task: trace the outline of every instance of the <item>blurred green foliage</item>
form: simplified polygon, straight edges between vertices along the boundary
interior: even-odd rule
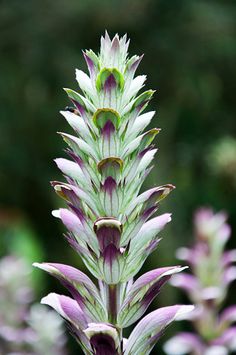
[[[51,210],[61,204],[50,188],[49,181],[62,178],[51,160],[62,155],[64,145],[56,131],[69,131],[68,127],[57,112],[69,103],[61,87],[77,88],[74,76],[74,68],[86,69],[80,49],[91,48],[98,52],[100,35],[107,29],[111,35],[127,33],[131,39],[130,54],[146,53],[139,71],[148,75],[147,86],[158,90],[150,106],[158,111],[155,124],[163,129],[156,141],[161,153],[157,156],[155,168],[145,183],[146,187],[164,183],[174,183],[178,188],[161,206],[161,211],[173,211],[173,221],[163,234],[164,238],[159,249],[146,265],[146,269],[176,262],[174,256],[176,248],[185,244],[191,244],[191,220],[193,210],[202,205],[210,205],[217,210],[224,209],[228,211],[234,232],[236,228],[235,184],[226,179],[224,174],[216,174],[208,160],[209,151],[223,136],[236,136],[235,114],[236,4],[235,0],[174,0],[170,1],[162,0],[42,0],[1,0],[0,5],[0,70],[1,74],[0,87],[1,104],[0,109],[0,165],[1,211],[16,209],[23,213],[38,238],[37,243],[43,250],[38,259],[71,263],[82,268],[82,264],[66,244],[62,237],[63,227],[51,217]],[[159,297],[156,305],[163,306],[176,301],[176,293],[169,287]],[[46,292],[41,284],[42,296]],[[182,301],[179,294],[178,302]]]

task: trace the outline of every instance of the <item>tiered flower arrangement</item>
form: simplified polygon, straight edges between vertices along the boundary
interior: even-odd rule
[[[57,165],[66,178],[66,183],[56,181],[52,183],[56,193],[66,201],[68,208],[63,208],[53,212],[54,216],[60,218],[68,230],[67,240],[80,256],[91,274],[99,280],[97,286],[85,274],[70,266],[52,263],[34,264],[57,278],[69,291],[73,298],[53,293],[42,299],[42,303],[50,305],[66,320],[71,331],[83,350],[85,354],[109,355],[122,354],[126,355],[149,354],[166,327],[183,313],[189,311],[193,307],[177,305],[158,309],[144,317],[135,327],[128,339],[123,339],[122,330],[136,322],[145,312],[162,287],[172,275],[183,270],[180,266],[164,267],[150,271],[133,281],[133,277],[138,273],[147,258],[157,247],[160,240],[158,234],[171,219],[170,214],[166,213],[153,218],[161,200],[167,196],[174,187],[171,184],[153,188],[139,195],[142,184],[151,169],[150,165],[156,152],[152,142],[161,129],[154,128],[143,133],[154,115],[154,112],[143,113],[154,92],[150,90],[137,94],[143,88],[146,77],[144,75],[133,77],[142,57],[137,56],[127,57],[129,41],[125,37],[119,38],[117,34],[111,41],[107,33],[101,39],[101,50],[97,56],[92,50],[85,51],[84,55],[89,71],[89,76],[80,70],[76,70],[76,78],[82,94],[69,89],[65,89],[74,106],[61,112],[69,124],[75,130],[75,135],[60,133],[69,147],[67,153],[72,160],[61,158],[56,160]]]
[[[236,267],[232,265],[236,260],[236,250],[224,251],[224,247],[230,236],[230,227],[226,222],[227,216],[222,212],[215,214],[209,209],[200,209],[195,216],[195,227],[196,241],[194,247],[190,249],[184,248],[179,249],[178,254],[178,258],[186,261],[192,266],[192,274],[184,273],[175,276],[171,281],[172,284],[183,289],[188,295],[190,299],[196,306],[195,310],[188,315],[187,319],[191,321],[195,329],[191,332],[179,333],[171,339],[165,344],[165,352],[171,355],[191,354],[196,355],[226,355],[236,350],[236,327],[231,324],[236,321],[236,304],[222,310],[223,303],[227,295],[227,291],[231,282],[236,279]]]

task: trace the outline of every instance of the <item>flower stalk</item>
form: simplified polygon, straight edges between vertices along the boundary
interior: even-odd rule
[[[69,323],[72,333],[86,354],[106,354],[129,355],[149,353],[167,326],[181,314],[190,310],[191,306],[173,306],[159,309],[143,318],[134,329],[128,340],[122,338],[122,329],[131,325],[142,317],[149,305],[172,275],[183,270],[178,266],[159,268],[148,272],[137,279],[133,280],[147,258],[158,246],[160,239],[158,235],[171,219],[171,215],[167,213],[154,217],[160,202],[175,188],[171,184],[155,187],[140,194],[141,186],[150,171],[156,150],[152,142],[161,129],[157,128],[144,131],[154,117],[154,112],[143,113],[155,91],[149,90],[139,93],[144,85],[146,77],[141,75],[135,77],[136,70],[142,58],[135,55],[128,59],[128,50],[129,42],[125,36],[121,38],[117,35],[111,40],[107,33],[101,39],[101,50],[97,56],[91,49],[83,52],[88,68],[89,76],[80,70],[76,70],[76,78],[80,88],[80,93],[69,89],[65,89],[74,106],[61,112],[76,134],[60,133],[67,144],[70,160],[60,158],[55,160],[58,167],[66,178],[66,182],[52,182],[55,192],[66,201],[68,207],[54,211],[53,215],[61,220],[68,230],[67,240],[80,256],[90,273],[99,280],[96,285],[84,273],[70,266],[52,263],[34,264],[57,278],[69,291],[72,298],[51,293],[41,301],[51,306]]]

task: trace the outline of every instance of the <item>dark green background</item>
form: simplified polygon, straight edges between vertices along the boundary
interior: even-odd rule
[[[62,204],[50,188],[49,181],[59,179],[60,175],[52,160],[56,157],[64,156],[63,150],[65,146],[56,131],[69,131],[58,111],[69,103],[61,87],[77,88],[74,72],[75,67],[85,69],[81,49],[91,48],[98,52],[100,35],[107,29],[111,35],[127,33],[131,39],[130,54],[145,54],[138,73],[148,74],[147,87],[158,90],[149,108],[158,110],[152,125],[163,128],[156,140],[159,150],[155,167],[145,184],[145,188],[165,183],[172,183],[178,187],[162,204],[161,212],[173,212],[173,221],[162,234],[163,239],[159,248],[145,265],[145,269],[176,263],[175,248],[192,242],[192,213],[198,206],[209,205],[216,210],[223,209],[228,211],[234,234],[236,229],[235,186],[235,176],[231,174],[214,174],[208,158],[211,147],[217,145],[218,140],[226,136],[234,137],[236,132],[235,113],[236,1],[160,0],[99,0],[1,0],[0,5],[0,134],[0,190],[1,201],[0,220],[2,233],[1,254],[16,250],[31,259],[35,254],[39,260],[66,262],[83,268],[81,262],[62,238],[63,228],[52,216],[50,211]],[[168,285],[155,302],[155,307],[188,301]],[[53,290],[63,292],[55,281],[46,277],[38,285],[38,298]],[[26,238],[17,232],[21,227],[30,229],[30,235]],[[177,324],[168,331],[166,338],[184,324]],[[79,354],[75,344],[72,340],[70,354]],[[233,303],[235,290],[232,286],[229,298]],[[235,238],[231,238],[230,247],[236,246]],[[32,248],[28,245],[33,237]]]

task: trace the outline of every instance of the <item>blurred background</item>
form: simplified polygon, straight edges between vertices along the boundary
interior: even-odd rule
[[[192,218],[194,210],[201,206],[211,206],[216,210],[226,210],[234,233],[228,247],[236,247],[236,124],[235,120],[236,44],[236,0],[174,0],[170,1],[162,0],[43,0],[1,0],[0,5],[0,98],[0,201],[0,256],[11,254],[22,257],[30,263],[37,261],[65,262],[84,269],[82,263],[66,243],[63,237],[64,228],[51,215],[51,210],[61,206],[61,201],[55,196],[48,181],[60,179],[60,175],[52,159],[66,155],[62,150],[66,147],[56,131],[70,131],[59,111],[69,104],[62,87],[77,89],[74,72],[75,68],[86,69],[81,50],[92,48],[96,53],[99,49],[100,36],[107,29],[111,36],[117,32],[121,35],[127,33],[131,40],[130,54],[146,54],[137,72],[148,74],[147,88],[158,89],[149,107],[158,111],[152,125],[163,128],[156,140],[159,149],[154,169],[148,178],[143,189],[169,182],[177,186],[176,190],[162,203],[161,212],[173,212],[173,221],[162,234],[163,239],[158,249],[145,265],[145,270],[160,266],[176,264],[175,253],[177,247],[193,243]],[[39,271],[33,271],[34,288],[36,302],[49,291],[64,292],[56,282]],[[155,302],[153,308],[187,301],[174,287],[166,286]],[[70,355],[79,354],[76,343],[70,339],[68,345]],[[179,323],[167,331],[166,338],[183,327],[185,323]],[[228,302],[233,303],[236,289],[234,284],[229,295]],[[161,342],[157,350],[161,355]]]

